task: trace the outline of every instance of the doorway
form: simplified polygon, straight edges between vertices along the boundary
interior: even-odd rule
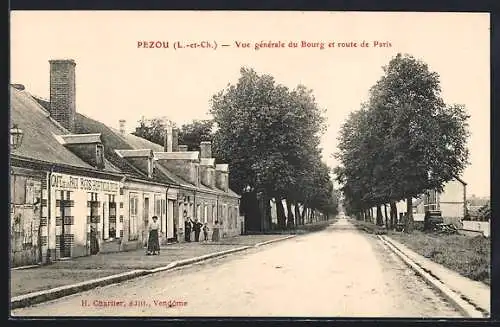
[[[60,246],[60,258],[66,258],[71,257],[72,239],[71,231],[71,227],[70,227],[73,223],[73,218],[71,214],[71,207],[73,207],[73,202],[71,199],[71,191],[60,191],[59,209],[60,209],[59,215],[61,223]]]
[[[149,198],[148,196],[144,196],[143,213],[143,242],[144,246],[147,246],[148,237],[147,232],[149,231],[147,231],[149,223]]]

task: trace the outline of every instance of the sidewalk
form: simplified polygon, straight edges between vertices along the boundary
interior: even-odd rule
[[[226,238],[216,243],[194,243],[176,243],[161,247],[161,254],[154,256],[145,256],[145,248],[133,251],[111,253],[75,258],[68,260],[55,262],[50,265],[26,269],[11,269],[11,297],[54,288],[109,276],[141,269],[148,270],[166,266],[176,261],[183,260],[218,252],[239,248],[243,246],[253,246],[259,243],[266,242],[271,240],[283,238],[283,235],[244,235]]]
[[[467,299],[482,310],[482,311],[491,312],[490,295],[491,291],[489,286],[481,282],[472,280],[461,275],[456,272],[430,260],[408,248],[402,244],[387,236],[383,237],[391,243],[419,266],[433,275],[449,288],[461,296]]]

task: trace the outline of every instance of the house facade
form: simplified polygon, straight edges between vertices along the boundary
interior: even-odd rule
[[[461,222],[464,218],[467,211],[466,204],[466,184],[462,179],[455,177],[445,184],[442,192],[435,190],[430,190],[426,192],[419,197],[413,199],[413,213],[414,221],[423,221],[426,212],[430,210],[440,210],[445,223],[461,225]],[[407,211],[406,199],[396,203],[399,219],[405,216]]]
[[[11,265],[18,266],[43,263],[61,259],[89,255],[111,251],[125,251],[143,247],[147,238],[147,227],[154,215],[160,219],[162,243],[183,241],[183,227],[182,214],[186,209],[189,217],[210,223],[220,220],[224,230],[223,237],[240,234],[242,222],[238,221],[239,195],[228,188],[229,169],[227,165],[216,164],[211,155],[210,143],[204,142],[202,153],[182,151],[176,140],[177,131],[168,130],[164,146],[155,144],[141,138],[107,126],[76,111],[75,62],[71,60],[50,60],[50,100],[30,95],[21,84],[10,86],[11,123],[25,131],[21,146],[11,150],[10,180],[11,246]]]

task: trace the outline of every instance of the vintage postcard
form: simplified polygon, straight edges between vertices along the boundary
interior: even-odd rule
[[[490,17],[487,13],[236,11],[12,11],[10,15],[10,255],[11,317],[103,316],[182,317],[257,317],[485,318],[490,317]]]

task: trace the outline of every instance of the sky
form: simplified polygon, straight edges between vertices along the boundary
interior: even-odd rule
[[[259,73],[272,75],[278,83],[294,88],[301,83],[312,90],[318,105],[326,110],[328,130],[322,137],[323,158],[331,168],[339,163],[330,155],[336,151],[339,129],[347,117],[367,99],[369,89],[383,74],[382,68],[399,52],[409,54],[427,63],[430,69],[440,75],[443,100],[449,104],[464,104],[470,116],[470,163],[463,175],[469,195],[490,196],[490,16],[484,13],[283,12],[148,11],[12,11],[11,16],[11,83],[24,84],[28,93],[49,98],[49,59],[73,58],[76,63],[76,108],[78,112],[117,128],[119,119],[126,119],[126,129],[133,131],[140,118],[167,117],[178,124],[188,123],[194,119],[208,119],[209,99],[231,83],[237,83],[241,66],[252,68]],[[285,47],[255,49],[255,43],[281,42]],[[168,44],[168,48],[148,48],[152,41]],[[178,48],[177,42],[185,46],[191,44],[208,45],[212,47]],[[297,42],[297,48],[289,47],[289,42]],[[237,44],[249,43],[250,47],[238,47]],[[309,46],[323,43],[324,48]],[[364,41],[369,47],[360,47]]]

